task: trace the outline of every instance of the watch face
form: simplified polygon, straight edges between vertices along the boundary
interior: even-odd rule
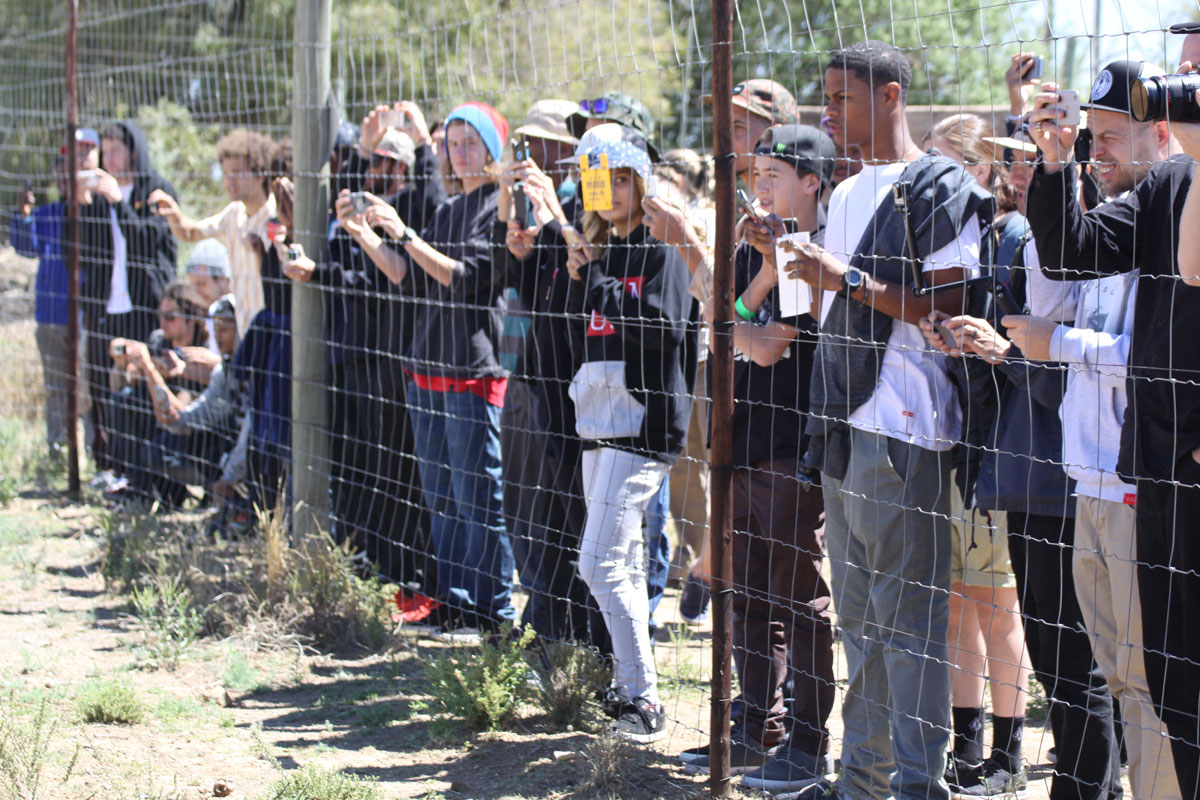
[[[846,272],[845,279],[846,285],[853,288],[857,288],[861,286],[863,282],[863,273],[859,270],[855,268],[851,268]]]

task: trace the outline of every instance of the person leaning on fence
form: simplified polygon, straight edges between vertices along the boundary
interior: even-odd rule
[[[614,661],[613,689],[605,704],[617,734],[638,742],[653,742],[666,734],[665,714],[657,693],[657,677],[649,635],[649,607],[642,526],[645,511],[683,447],[694,386],[696,351],[696,305],[687,292],[688,273],[676,250],[652,238],[644,224],[641,202],[652,166],[645,138],[634,130],[613,123],[595,127],[582,137],[576,154],[597,165],[605,154],[611,174],[611,208],[585,212],[582,220],[585,243],[571,246],[565,268],[584,293],[584,336],[569,394],[575,405],[576,431],[583,441],[582,470],[587,513],[579,555],[579,571],[599,608],[611,636]]]
[[[1042,156],[1029,195],[1030,222],[1040,251],[1061,254],[1061,264],[1043,266],[1048,277],[1071,282],[1138,270],[1127,385],[1129,404],[1122,427],[1115,474],[1137,486],[1136,533],[1137,589],[1140,602],[1145,664],[1150,693],[1170,736],[1181,796],[1193,798],[1200,789],[1200,745],[1196,716],[1200,693],[1200,633],[1192,623],[1200,596],[1199,559],[1192,534],[1200,516],[1200,463],[1200,387],[1188,377],[1200,369],[1200,354],[1194,344],[1200,337],[1195,309],[1200,300],[1200,291],[1179,279],[1194,274],[1176,259],[1175,242],[1184,250],[1194,228],[1182,223],[1185,199],[1189,200],[1195,157],[1200,155],[1200,125],[1172,120],[1169,127],[1187,155],[1176,155],[1154,164],[1131,193],[1084,213],[1074,201],[1077,183],[1072,155],[1077,129],[1060,124],[1058,86],[1048,82],[1034,99],[1029,125]]]
[[[92,396],[94,425],[92,453],[104,484],[129,464],[109,451],[108,441],[113,433],[109,418],[107,375],[111,365],[110,344],[115,337],[144,341],[157,326],[156,317],[163,290],[176,276],[176,244],[165,221],[155,215],[148,197],[157,192],[173,197],[174,189],[153,169],[147,137],[134,122],[124,121],[105,127],[100,134],[100,151],[92,150],[85,164],[92,173],[79,175],[81,308],[87,337],[88,370],[86,376]]]
[[[35,339],[41,360],[45,398],[46,441],[51,456],[56,459],[63,457],[69,436],[75,435],[73,420],[68,420],[67,370],[68,366],[68,316],[67,309],[68,275],[62,253],[62,234],[66,211],[65,201],[69,176],[66,155],[60,154],[55,161],[55,178],[61,200],[36,206],[36,197],[32,191],[23,191],[16,209],[9,220],[9,242],[17,252],[26,257],[38,259],[34,288]]]
[[[197,221],[184,215],[177,201],[167,194],[152,194],[149,199],[157,214],[168,223],[172,234],[182,241],[191,242],[213,237],[225,244],[229,254],[233,293],[237,299],[239,332],[244,337],[252,319],[265,305],[262,272],[263,253],[270,247],[272,237],[267,226],[276,216],[276,199],[271,190],[270,168],[279,148],[268,136],[246,129],[236,129],[222,138],[217,145],[225,190],[231,202],[215,215]]]
[[[415,309],[405,301],[401,292],[370,259],[371,250],[386,246],[384,239],[364,224],[362,213],[356,212],[348,190],[344,188],[335,203],[336,224],[331,226],[329,262],[315,272],[315,281],[322,287],[330,329],[331,404],[331,501],[335,540],[348,541],[380,575],[406,587],[431,594],[435,591],[429,555],[428,524],[421,497],[405,391],[405,378],[400,357],[411,341]],[[350,158],[344,170],[365,169],[368,202],[394,208],[415,227],[423,227],[445,194],[421,110],[410,103],[399,103],[408,132],[381,125],[387,107],[376,107],[364,120],[359,150],[370,154],[370,159]]]
[[[1154,709],[1146,677],[1137,574],[1136,522],[1137,488],[1117,475],[1118,450],[1127,404],[1126,381],[1130,340],[1134,330],[1138,270],[1130,272],[1081,282],[1073,326],[1033,316],[1013,320],[1007,335],[1028,358],[1060,362],[1068,365],[1066,393],[1062,405],[1064,447],[1062,457],[1067,473],[1076,480],[1077,508],[1073,565],[1075,590],[1098,665],[1120,707],[1133,797],[1176,798],[1181,797],[1164,728]],[[1087,109],[1100,185],[1106,197],[1119,197],[1135,189],[1154,164],[1168,160],[1178,149],[1166,122],[1137,122],[1130,117],[1130,83],[1138,77],[1162,74],[1162,70],[1144,62],[1119,61],[1108,64],[1096,80]]]
[[[904,108],[912,71],[898,49],[880,42],[861,42],[834,53],[825,72],[826,111],[834,138],[862,148],[865,168],[834,190],[824,245],[799,244],[788,274],[806,281],[820,294],[820,336],[812,373],[806,465],[820,470],[826,511],[825,536],[849,673],[843,709],[842,776],[833,791],[847,797],[948,798],[944,774],[950,725],[947,626],[950,582],[949,452],[961,434],[962,414],[945,359],[930,356],[916,322],[933,308],[959,313],[965,296],[961,288],[935,288],[973,276],[990,243],[982,238],[981,216],[991,221],[992,198],[957,163],[922,153],[909,134]],[[913,226],[922,283],[935,289],[920,299],[912,291],[914,278],[904,266],[906,215]],[[891,187],[901,179],[908,186],[908,215],[895,211]],[[814,783],[813,798],[830,788]]]
[[[802,430],[816,338],[816,321],[807,310],[784,308],[776,265],[776,240],[787,233],[804,232],[820,242],[819,219],[820,197],[828,185],[836,157],[833,142],[821,131],[810,126],[792,124],[769,127],[756,147],[752,181],[763,222],[747,217],[741,223],[743,241],[735,252],[736,312],[732,333],[735,352],[733,438],[735,472],[733,477],[734,657],[741,688],[741,718],[735,721],[730,763],[748,788],[774,792],[796,791],[818,781],[830,770],[828,718],[834,704],[833,635],[829,617],[830,591],[820,572],[823,547],[819,531],[823,509],[820,487],[800,472],[798,459],[808,444]],[[680,758],[691,768],[709,768],[709,746],[686,750]]]
[[[1021,752],[1031,666],[1025,649],[1016,578],[1009,558],[1007,512],[979,505],[974,489],[980,460],[987,460],[976,431],[966,430],[952,478],[952,552],[949,638],[952,668],[952,720],[955,738],[946,780],[963,796],[987,796],[1024,789],[1027,780]],[[992,267],[998,281],[1005,281],[1016,243],[1027,224],[1015,209],[1016,197],[994,143],[993,132],[981,116],[957,113],[937,122],[930,134],[930,145],[940,153],[963,164],[968,173],[996,198],[997,208],[993,226],[996,254]],[[997,382],[992,370],[976,361],[965,375],[982,374],[982,386],[969,383],[974,401],[970,422],[982,431],[994,421]],[[983,758],[985,691],[991,684],[993,750],[988,760]]]
[[[528,159],[507,163],[501,176],[496,236],[503,235],[507,248],[505,279],[509,292],[508,312],[512,315],[514,306],[526,311],[529,328],[511,373],[502,420],[503,454],[505,469],[504,504],[521,580],[530,594],[521,619],[547,641],[577,641],[603,646],[606,637],[594,634],[589,623],[589,593],[574,568],[586,514],[580,474],[581,441],[575,434],[574,409],[566,391],[577,366],[573,353],[578,352],[583,333],[578,324],[583,296],[564,268],[565,231],[580,223],[582,207],[576,194],[559,201],[564,182],[569,180],[576,140],[564,121],[577,106],[566,100],[538,100],[514,135],[529,145]],[[516,219],[513,190],[518,181],[530,206],[527,219]]]
[[[441,628],[450,638],[471,637],[515,618],[511,599],[514,559],[502,512],[499,422],[508,377],[495,356],[502,323],[501,295],[503,272],[492,240],[499,168],[509,124],[493,107],[472,101],[455,108],[445,121],[449,171],[442,174],[453,197],[440,205],[427,225],[419,233],[391,207],[374,203],[365,213],[365,225],[382,230],[395,243],[367,251],[380,269],[410,297],[416,309],[413,336],[404,353],[404,367],[410,378],[406,395],[437,568],[438,597],[449,606]]]
[[[1091,651],[1075,594],[1070,558],[1075,512],[1072,483],[1059,466],[1062,450],[1062,428],[1058,412],[1064,390],[1063,369],[1034,367],[1020,359],[1003,359],[1007,341],[982,317],[954,317],[935,311],[920,325],[935,348],[947,353],[947,346],[935,334],[931,321],[941,319],[958,338],[959,349],[996,364],[981,382],[969,382],[975,405],[972,428],[966,432],[967,453],[980,452],[977,466],[969,458],[959,465],[960,487],[973,506],[994,514],[991,525],[1007,531],[1007,544],[1023,620],[1025,642],[1033,669],[1051,701],[1050,723],[1058,754],[1051,791],[1053,797],[1106,798],[1113,794],[1119,777],[1111,698]],[[1076,291],[1053,284],[1041,275],[1037,246],[1025,235],[1014,252],[1004,241],[1015,222],[1000,227],[994,271],[998,283],[1019,307],[1025,303],[1038,314],[1063,321],[1074,318]],[[1018,758],[1021,732],[1018,719],[993,717],[993,755],[976,768],[971,747],[956,748],[947,777],[955,789],[982,796],[1019,790],[1023,777]],[[1006,148],[1011,158],[1010,178],[1016,191],[1017,212],[1022,211],[1036,149],[1023,133],[1014,138],[983,137],[994,146]],[[955,709],[956,732],[975,723],[967,708]],[[998,400],[986,431],[977,430],[990,416],[976,412],[993,396]],[[1008,675],[1012,691],[1023,679]],[[966,367],[967,376],[980,366],[977,361]],[[993,709],[1002,698],[1003,692],[993,695]],[[986,308],[971,309],[992,318]]]

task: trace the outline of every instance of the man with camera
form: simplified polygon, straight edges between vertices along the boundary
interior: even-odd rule
[[[1188,155],[1173,155],[1134,175],[1139,181],[1130,193],[1085,213],[1076,201],[1077,180],[1071,152],[1079,129],[1061,123],[1058,87],[1048,82],[1034,100],[1029,125],[1043,158],[1030,187],[1028,214],[1040,253],[1058,255],[1058,264],[1043,264],[1044,275],[1060,280],[1082,280],[1138,270],[1127,384],[1128,399],[1116,468],[1117,476],[1136,487],[1136,550],[1138,593],[1141,602],[1145,667],[1150,694],[1169,734],[1181,795],[1193,798],[1200,783],[1200,754],[1196,716],[1200,688],[1200,631],[1188,624],[1200,597],[1200,550],[1193,542],[1188,524],[1200,516],[1200,384],[1188,377],[1200,370],[1200,351],[1191,345],[1200,335],[1200,322],[1192,310],[1200,300],[1200,291],[1181,281],[1174,244],[1180,240],[1183,211],[1200,145],[1200,108],[1196,104],[1194,76],[1127,77],[1132,118],[1141,123],[1162,121],[1171,107],[1170,130]]]
[[[1063,468],[1074,481],[1077,504],[1072,572],[1075,592],[1096,660],[1114,697],[1120,701],[1132,792],[1135,797],[1179,798],[1171,754],[1149,692],[1144,664],[1140,603],[1137,596],[1136,486],[1114,474],[1128,399],[1126,389],[1126,365],[1134,323],[1138,275],[1136,271],[1071,283],[1078,295],[1072,325],[1036,316],[1009,317],[1008,335],[1027,358],[1067,364],[1066,391],[1062,399]],[[1168,159],[1178,148],[1166,121],[1137,121],[1131,118],[1131,85],[1137,80],[1163,74],[1162,69],[1141,61],[1116,61],[1107,65],[1096,78],[1088,105],[1092,165],[1103,197],[1118,198],[1134,190],[1154,164]]]

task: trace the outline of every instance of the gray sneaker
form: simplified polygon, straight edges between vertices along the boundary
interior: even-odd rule
[[[762,744],[745,736],[741,729],[735,728],[731,733],[730,756],[730,775],[740,775],[760,767],[768,762],[778,746],[764,748]],[[679,758],[688,773],[708,773],[710,769],[710,755],[709,744],[700,747],[689,749],[680,754]]]
[[[743,775],[742,786],[770,793],[796,792],[821,783],[827,774],[832,771],[829,757],[825,755],[816,755],[791,747],[785,747],[778,750],[771,759],[758,769]],[[819,793],[813,797],[821,797]]]

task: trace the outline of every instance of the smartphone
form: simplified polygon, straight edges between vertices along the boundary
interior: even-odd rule
[[[1077,127],[1081,120],[1081,106],[1078,92],[1074,90],[1064,90],[1058,92],[1060,103],[1053,107],[1065,110],[1065,116],[1057,121],[1060,126]]]
[[[1031,81],[1039,79],[1043,77],[1044,64],[1042,56],[1035,56],[1032,60],[1032,65],[1023,73],[1023,79]]]
[[[356,215],[365,213],[371,205],[366,192],[354,192],[349,195],[351,203],[352,213]]]
[[[934,322],[933,327],[942,339],[943,343],[952,348],[958,348],[959,344],[953,333],[940,322]]]
[[[658,197],[657,177],[651,174],[646,180],[645,185],[645,198],[654,198]]]
[[[97,187],[99,182],[99,170],[82,170],[77,173],[77,177],[83,180],[86,189],[93,189]]]
[[[751,199],[744,190],[738,188],[737,193],[740,208],[745,214],[760,223],[764,221],[764,216],[757,210],[754,207]]]
[[[532,209],[521,182],[517,182],[513,188],[514,210],[514,218],[520,221],[526,227],[532,227]],[[514,138],[510,141],[510,145],[513,161],[518,163],[529,159],[529,146],[527,141]]]
[[[273,244],[278,235],[282,232],[283,227],[282,224],[275,220],[268,220],[266,223],[266,232],[269,239]]]
[[[167,390],[165,387],[157,385],[153,387],[153,396],[156,402],[163,404],[169,403],[169,395]]]
[[[391,109],[380,113],[380,126],[385,129],[388,128],[402,129],[404,125],[406,114],[403,110],[395,109]]]

